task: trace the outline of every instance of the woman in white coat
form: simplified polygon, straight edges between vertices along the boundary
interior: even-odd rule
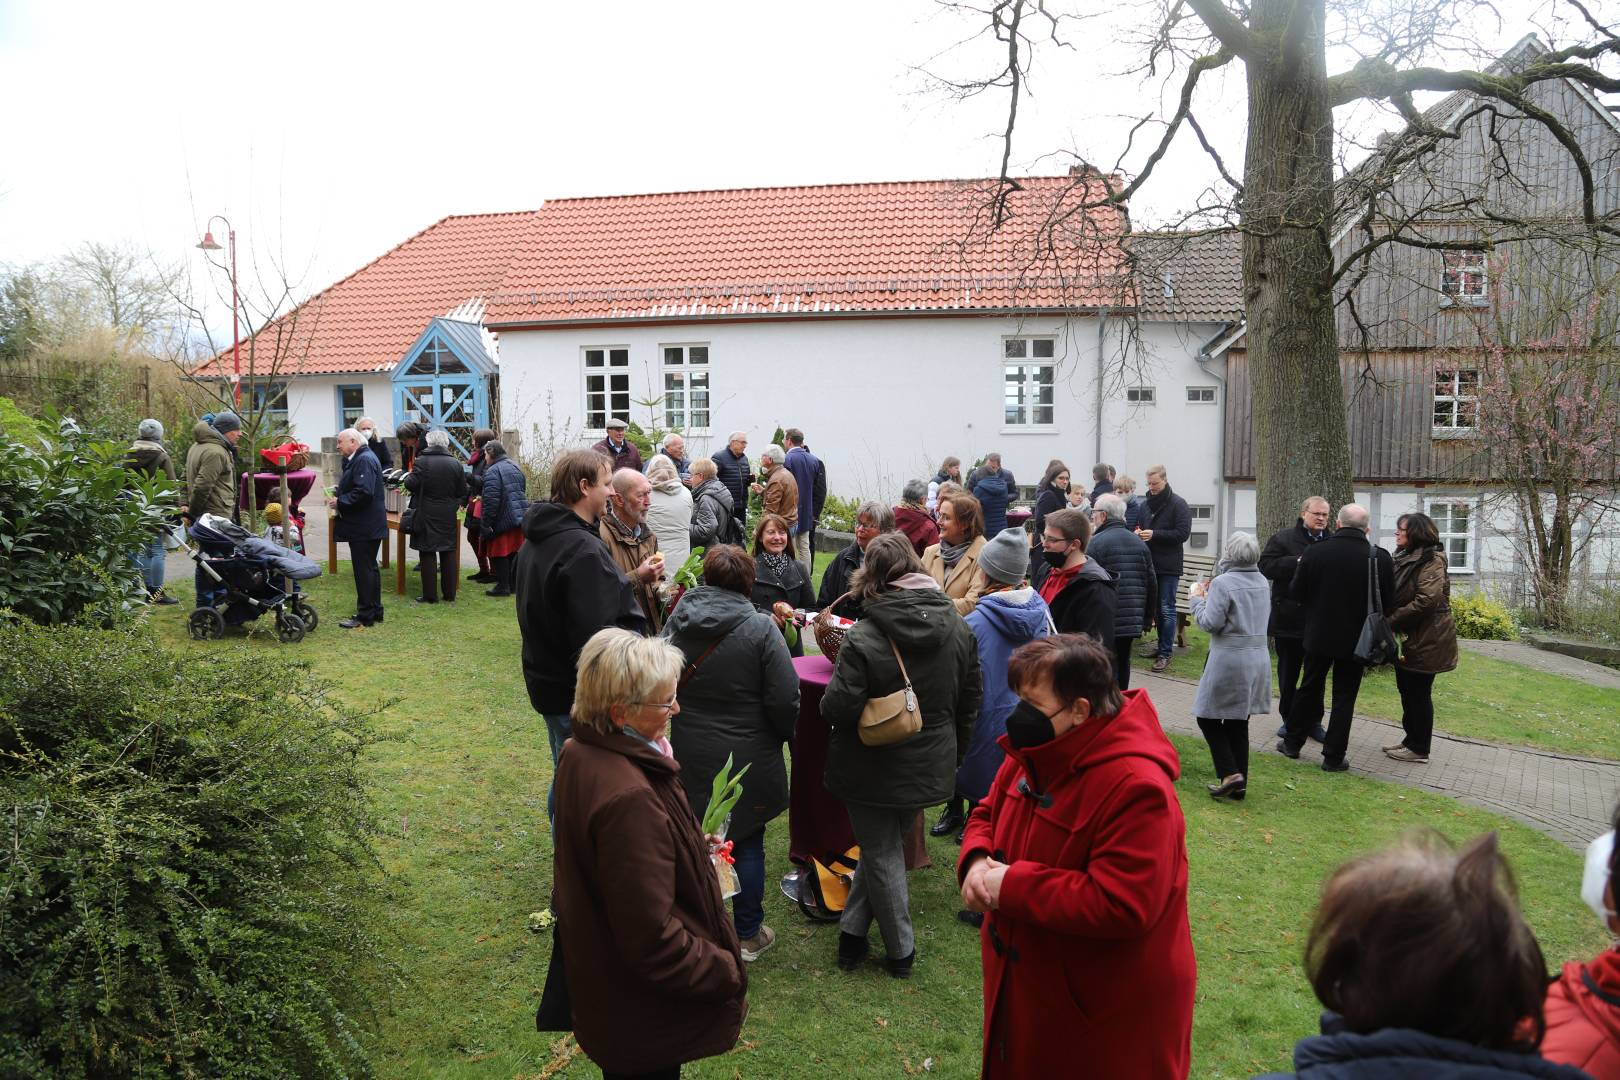
[[[1210,747],[1218,782],[1207,787],[1213,798],[1241,800],[1246,794],[1250,715],[1269,713],[1271,669],[1266,637],[1270,608],[1270,583],[1258,572],[1259,545],[1252,534],[1234,533],[1224,547],[1216,578],[1209,583],[1197,582],[1189,590],[1191,611],[1197,624],[1211,635],[1208,658],[1195,695],[1194,715]]]
[[[693,501],[691,493],[682,482],[672,458],[659,453],[648,462],[645,474],[651,485],[650,500],[646,521],[656,537],[658,551],[664,555],[668,575],[672,577],[677,569],[687,560],[690,550],[689,531],[693,514]]]

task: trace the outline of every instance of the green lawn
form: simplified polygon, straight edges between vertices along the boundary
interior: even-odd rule
[[[1454,735],[1507,744],[1520,744],[1583,756],[1620,760],[1620,693],[1461,649],[1457,670],[1438,676],[1434,691],[1437,729]],[[1367,672],[1357,700],[1357,714],[1400,723],[1401,708],[1392,667]],[[1187,629],[1188,650],[1175,656],[1167,674],[1196,680],[1202,670],[1208,650],[1208,636],[1195,628]],[[1152,660],[1135,657],[1132,662],[1138,670],[1149,670]]]
[[[512,601],[487,598],[480,587],[467,588],[458,604],[426,607],[389,595],[383,626],[346,632],[335,625],[353,606],[346,565],[340,577],[311,583],[322,626],[299,646],[280,646],[267,631],[196,644],[183,636],[185,606],[155,612],[166,637],[180,648],[240,653],[245,664],[262,651],[304,657],[357,710],[381,709],[375,723],[390,738],[372,752],[377,804],[386,828],[378,846],[389,896],[374,994],[363,1016],[380,1076],[391,1078],[580,1078],[598,1075],[568,1040],[540,1036],[531,1021],[546,966],[547,940],[526,931],[526,915],[546,906],[551,857],[543,807],[550,766],[545,734],[524,693]],[[1179,784],[1188,818],[1192,922],[1200,969],[1194,1036],[1194,1076],[1225,1079],[1286,1066],[1293,1041],[1314,1030],[1317,1007],[1299,969],[1303,939],[1323,875],[1338,862],[1421,824],[1460,838],[1496,827],[1518,871],[1528,913],[1552,965],[1601,951],[1608,938],[1577,898],[1581,866],[1576,854],[1523,827],[1444,798],[1351,775],[1330,776],[1267,754],[1252,762],[1253,795],[1242,805],[1215,805],[1202,790],[1213,778],[1200,740],[1177,740],[1188,773]],[[955,920],[954,844],[932,841],[935,866],[910,876],[921,959],[911,982],[891,981],[875,965],[850,977],[833,965],[837,928],[807,924],[782,898],[773,881],[787,870],[785,816],[768,833],[768,921],[780,934],[778,947],[750,968],[750,1018],[733,1053],[688,1067],[687,1076],[716,1078],[818,1075],[971,1077],[977,1075],[980,1014],[978,936]]]

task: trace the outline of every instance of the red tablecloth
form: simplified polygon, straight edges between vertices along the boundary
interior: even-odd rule
[[[853,830],[842,802],[827,792],[823,782],[829,731],[820,714],[821,699],[833,672],[833,666],[823,655],[796,657],[792,661],[800,679],[800,712],[795,731],[790,778],[790,806],[789,811],[790,861],[804,866],[812,856],[829,862],[831,856],[843,853],[855,843]]]
[[[268,503],[279,500],[281,474],[268,472],[242,474],[239,487],[239,505],[244,509],[250,508],[248,478],[252,477],[253,509],[262,510]],[[319,474],[312,469],[290,471],[286,474],[291,510],[297,511],[303,498],[307,496],[316,483]]]
[[[1009,527],[1023,527],[1033,516],[1033,510],[1025,508],[1009,508],[1006,512],[1006,519]]]

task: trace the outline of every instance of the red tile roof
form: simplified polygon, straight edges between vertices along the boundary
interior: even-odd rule
[[[449,216],[435,223],[308,300],[257,333],[252,368],[262,375],[274,369],[286,375],[387,371],[397,363],[433,317],[446,315],[472,301],[471,319],[478,321],[483,302],[500,283],[536,212]],[[228,350],[196,371],[202,377],[230,375],[233,365]],[[250,346],[245,339],[241,350],[244,375],[249,368]]]
[[[1025,309],[1121,305],[1131,296],[1120,239],[1128,224],[1123,206],[1076,212],[1080,203],[1106,195],[1104,178],[1093,175],[1027,178],[1011,199],[1012,221],[992,234],[986,226],[992,181],[935,181],[750,189],[553,200],[532,217],[528,237],[490,302],[484,321],[492,327],[584,320],[810,313]],[[1043,231],[1055,239],[1043,257],[1035,255]]]

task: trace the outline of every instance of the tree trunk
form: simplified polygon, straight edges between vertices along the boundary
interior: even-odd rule
[[[1247,61],[1249,110],[1243,202],[1244,278],[1258,498],[1257,519],[1261,537],[1294,523],[1300,502],[1309,495],[1323,495],[1336,507],[1353,499],[1352,474],[1332,294],[1333,120],[1325,95],[1324,0],[1255,0],[1248,24],[1272,51]],[[1299,36],[1295,62],[1285,60],[1281,43],[1291,19]]]

